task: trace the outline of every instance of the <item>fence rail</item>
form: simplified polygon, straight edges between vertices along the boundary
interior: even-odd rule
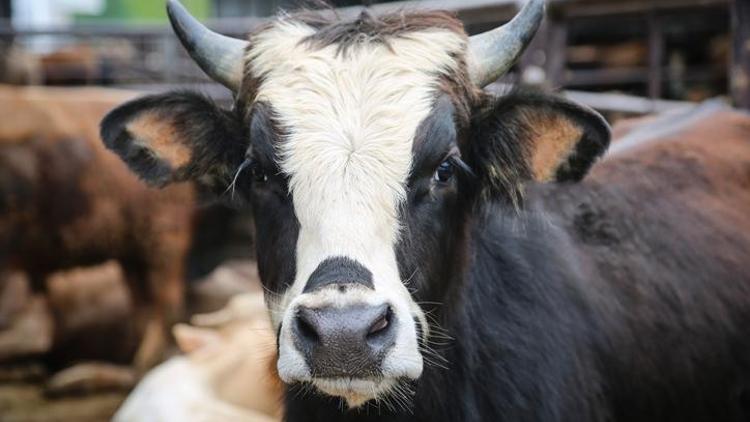
[[[680,76],[685,83],[708,84],[724,84],[723,92],[732,94],[739,105],[750,106],[750,85],[747,81],[750,54],[744,46],[750,45],[748,7],[740,0],[549,0],[548,15],[536,39],[513,72],[503,82],[523,80],[526,69],[541,70],[548,86],[599,91],[623,86],[635,87],[653,100],[661,100],[666,95],[664,89],[670,70],[666,63],[667,26],[672,14],[692,14],[700,17],[707,10],[721,11],[719,16],[726,16],[726,26],[721,22],[712,25],[723,28],[729,38],[734,36],[733,64],[691,66]],[[50,28],[13,28],[6,22],[0,22],[0,40],[13,40],[22,43],[42,37],[88,45],[101,52],[101,62],[95,63],[106,76],[85,79],[83,83],[102,83],[141,88],[180,84],[210,83],[185,53],[167,25],[146,22],[136,25],[109,23]],[[635,66],[617,67],[571,68],[566,55],[574,34],[607,32],[607,22],[591,26],[601,18],[616,19],[620,18],[642,23],[645,30],[637,40],[647,46],[646,63]],[[423,0],[386,3],[369,6],[372,14],[419,8],[448,10],[456,13],[472,34],[509,20],[519,10],[519,2],[512,0]],[[228,35],[241,37],[263,22],[264,17],[210,19],[207,24],[214,29]],[[337,9],[334,13],[346,17],[354,16],[364,9],[361,5]],[[128,53],[122,45],[110,46],[122,41],[132,47]],[[649,107],[626,105],[629,110],[641,110]],[[118,49],[123,49],[123,58],[117,58]],[[57,69],[62,74],[76,69]],[[734,31],[728,30],[731,15]]]

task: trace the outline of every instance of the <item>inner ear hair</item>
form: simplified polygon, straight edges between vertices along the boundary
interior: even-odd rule
[[[563,109],[567,109],[570,117],[574,120],[582,130],[582,135],[567,158],[558,169],[555,176],[555,181],[579,181],[583,179],[593,165],[608,149],[611,139],[611,127],[602,115],[591,109],[575,103],[570,102],[563,105]]]
[[[134,143],[139,146],[150,149],[157,158],[168,164],[173,170],[186,166],[192,159],[192,152],[189,146],[179,141],[181,136],[174,118],[165,113],[154,111],[146,111],[135,117],[125,125],[125,129],[132,138]]]
[[[605,152],[610,140],[610,127],[603,117],[593,110],[564,98],[526,89],[517,89],[505,95],[491,97],[488,104],[479,114],[479,133],[474,136],[474,142],[490,142],[495,144],[484,148],[490,149],[490,159],[500,160],[493,165],[506,167],[505,173],[522,180],[551,181],[577,181],[583,178],[597,159]]]
[[[212,192],[222,192],[232,181],[233,171],[241,163],[249,142],[242,129],[242,120],[232,111],[222,109],[207,97],[191,92],[179,91],[143,97],[124,104],[109,113],[103,120],[101,126],[101,135],[105,145],[119,155],[130,168],[149,184],[160,187],[174,182],[193,181]]]
[[[529,171],[534,180],[546,182],[560,179],[558,175],[570,170],[569,159],[575,153],[576,145],[584,135],[584,129],[566,116],[543,108],[535,109],[529,106],[522,106],[517,110],[519,123],[526,128],[528,139],[522,146],[526,156],[525,161]]]

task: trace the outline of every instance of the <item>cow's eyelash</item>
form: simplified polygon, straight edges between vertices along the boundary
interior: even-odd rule
[[[446,158],[446,161],[450,162],[455,168],[457,170],[465,176],[472,178],[476,178],[476,175],[469,165],[464,162],[457,154],[452,154]]]

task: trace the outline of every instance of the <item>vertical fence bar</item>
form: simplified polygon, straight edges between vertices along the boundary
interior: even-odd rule
[[[734,0],[730,6],[730,11],[732,26],[732,55],[729,78],[730,82],[730,90],[735,106],[746,109],[750,109],[750,1],[746,0]]]
[[[174,38],[169,34],[162,34],[160,38],[162,53],[163,66],[162,73],[162,83],[172,83],[176,82],[177,75],[177,71],[174,66],[177,66],[178,58],[177,46]]]
[[[567,29],[566,22],[556,17],[550,16],[548,23],[547,68],[547,73],[550,85],[556,89],[563,87],[566,81],[566,74],[565,76],[567,61],[566,51],[567,43]]]
[[[549,83],[548,77],[546,73],[548,57],[546,49],[549,31],[547,19],[544,19],[539,28],[534,38],[526,50],[518,64],[519,72],[519,82],[535,85],[538,84],[545,84]],[[536,78],[542,78],[541,81]]]
[[[662,95],[662,67],[664,51],[664,38],[660,20],[656,12],[652,10],[647,14],[648,40],[648,94],[651,99],[659,99]]]

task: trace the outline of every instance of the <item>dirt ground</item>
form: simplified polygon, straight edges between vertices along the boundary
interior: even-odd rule
[[[92,394],[79,395],[60,397],[49,397],[45,392],[45,387],[47,380],[47,375],[41,365],[34,363],[14,364],[7,364],[0,366],[0,422],[92,422],[109,421],[128,393],[124,391],[99,392]]]
[[[136,382],[135,372],[126,364],[129,360],[106,352],[127,348],[123,345],[125,328],[118,329],[111,324],[102,329],[91,330],[92,321],[100,324],[105,320],[116,320],[127,326],[131,317],[124,285],[114,285],[105,279],[99,280],[96,288],[82,288],[81,283],[73,284],[78,288],[50,289],[50,298],[33,297],[23,277],[16,279],[0,279],[0,422],[90,422],[109,421]],[[190,285],[188,315],[219,310],[236,294],[261,290],[254,262],[230,261],[221,266],[204,279]],[[95,299],[82,304],[73,293],[95,291],[104,292]],[[51,362],[57,363],[62,355],[65,364],[61,369],[50,369],[50,356],[55,357]],[[96,354],[83,355],[83,346],[95,349]],[[100,355],[110,357],[109,361],[95,359]],[[10,316],[3,327],[3,314]],[[167,355],[178,352],[174,345]],[[53,335],[53,328],[57,326],[57,335]]]
[[[92,422],[109,421],[126,396],[126,394],[116,392],[65,398],[51,399],[44,397],[42,385],[31,383],[13,383],[0,386],[0,422],[61,422],[65,421]]]

